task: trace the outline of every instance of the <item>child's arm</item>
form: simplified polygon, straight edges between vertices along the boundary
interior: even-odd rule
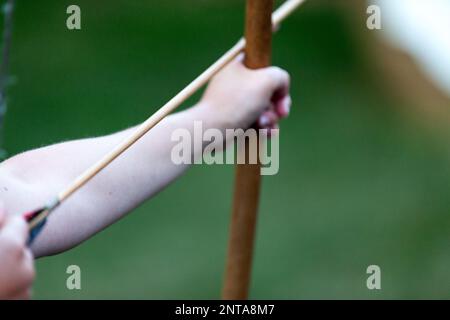
[[[246,70],[240,62],[235,62],[214,78],[200,103],[188,110],[169,116],[67,201],[53,213],[46,227],[33,246],[33,250],[36,256],[51,255],[68,249],[78,244],[122,217],[128,212],[159,191],[182,174],[189,167],[185,165],[175,165],[171,159],[171,151],[175,143],[171,141],[171,134],[177,127],[193,131],[194,120],[202,120],[204,129],[211,128],[247,128],[264,113],[264,118],[261,122],[266,126],[273,126],[279,118],[287,115],[290,103],[289,92],[289,78],[286,72],[273,68],[256,71]],[[81,173],[128,136],[132,132],[133,128],[109,136],[66,142],[23,153],[8,160],[0,166],[0,196],[4,201],[8,211],[18,214],[41,206]]]
[[[25,244],[28,237],[28,228],[24,219],[20,217],[12,217],[7,218],[4,212],[3,205],[0,208],[0,300],[9,299],[28,299],[30,296],[30,290],[35,274],[32,254]]]

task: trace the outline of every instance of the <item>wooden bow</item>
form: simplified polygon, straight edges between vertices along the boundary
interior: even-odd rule
[[[237,164],[234,191],[234,198],[230,231],[230,235],[223,293],[223,299],[230,300],[240,300],[248,298],[253,252],[261,179],[259,158],[257,164],[247,164],[249,157],[249,140],[246,139],[244,150],[238,150],[244,153],[246,164]],[[252,69],[264,68],[270,65],[271,57],[272,31],[272,18],[273,0],[247,0],[245,36],[246,41],[245,58],[245,65]]]

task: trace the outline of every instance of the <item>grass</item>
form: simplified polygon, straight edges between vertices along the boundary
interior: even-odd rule
[[[265,299],[344,298],[450,298],[449,208],[450,151],[447,139],[435,136],[397,111],[399,102],[393,100],[373,82],[364,54],[342,14],[334,8],[306,6],[284,25],[274,43],[274,63],[290,70],[293,80],[294,109],[290,118],[281,125],[281,170],[277,176],[264,178],[251,297]],[[67,1],[19,1],[15,26],[12,70],[18,81],[10,91],[10,107],[6,121],[6,149],[12,154],[62,140],[105,134],[142,121],[229,47],[241,34],[243,14],[241,1],[162,2],[158,1],[134,2],[121,0],[102,2],[79,0],[82,11],[82,31],[68,31],[65,26]],[[226,248],[233,177],[233,166],[199,166],[123,220],[70,252],[38,261],[35,297],[39,299],[148,298],[219,298]],[[366,289],[366,267],[372,264],[381,265],[383,290],[375,292]],[[66,268],[72,264],[80,265],[82,272],[82,291],[70,291],[65,288]]]

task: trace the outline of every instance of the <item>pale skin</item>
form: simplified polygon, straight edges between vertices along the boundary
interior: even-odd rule
[[[256,122],[263,128],[276,128],[279,119],[288,116],[291,103],[289,92],[289,75],[281,69],[274,67],[254,71],[246,69],[239,59],[229,65],[212,80],[200,101],[195,106],[166,118],[126,152],[71,197],[53,213],[44,230],[34,243],[31,249],[35,257],[40,257],[59,253],[74,247],[118,220],[148,199],[152,197],[185,172],[190,165],[176,165],[171,160],[171,150],[175,143],[170,140],[171,134],[175,129],[182,128],[193,131],[193,121],[202,121],[204,129],[215,128],[222,130],[233,128],[247,128]],[[14,298],[13,289],[8,296],[2,289],[13,287],[10,282],[22,283],[19,279],[23,278],[23,282],[31,285],[30,274],[14,267],[14,263],[5,265],[2,250],[9,250],[2,243],[2,238],[13,237],[9,234],[17,233],[20,240],[14,242],[15,247],[20,242],[19,248],[26,260],[31,255],[26,247],[23,225],[17,226],[22,219],[11,217],[40,207],[51,199],[81,173],[129,135],[133,128],[106,136],[60,143],[20,154],[7,160],[0,165],[0,198],[4,204],[4,211],[10,215],[0,225],[0,298]],[[10,274],[15,276],[2,278],[1,274]]]
[[[21,217],[15,216],[11,216],[7,217],[5,213],[4,208],[0,207],[0,295],[0,299],[26,299],[30,298],[31,288],[35,273],[33,263],[33,257],[30,249],[25,245],[28,237],[28,229],[26,223]]]

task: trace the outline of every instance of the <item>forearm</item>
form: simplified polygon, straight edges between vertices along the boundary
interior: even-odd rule
[[[33,246],[34,253],[38,256],[54,254],[68,249],[87,239],[120,218],[163,188],[186,171],[189,165],[176,165],[171,158],[172,148],[179,143],[171,140],[172,133],[177,129],[188,129],[192,138],[196,119],[202,122],[203,130],[214,128],[223,131],[228,128],[246,128],[258,121],[261,127],[269,129],[276,128],[279,119],[287,116],[290,107],[289,86],[289,75],[284,71],[275,67],[253,71],[245,68],[238,59],[214,77],[197,106],[166,118],[123,154],[62,204],[51,216],[46,227]],[[0,165],[0,198],[4,203],[7,213],[20,214],[40,207],[53,198],[81,173],[129,136],[133,128],[109,136],[62,143],[24,153],[6,161]],[[197,148],[192,154],[202,152],[203,146],[193,143]]]
[[[35,243],[33,250],[37,256],[53,254],[66,250],[82,242],[122,217],[150,197],[154,195],[186,171],[188,164],[178,165],[171,160],[171,151],[175,143],[171,141],[171,135],[174,130],[181,128],[193,131],[194,121],[201,120],[205,128],[211,127],[220,128],[225,126],[208,113],[209,108],[198,106],[171,116],[165,119],[133,146],[89,182],[86,186],[76,193],[52,214],[44,231]],[[2,171],[10,177],[16,178],[10,186],[11,192],[2,191],[2,197],[9,212],[18,214],[41,206],[50,199],[81,173],[129,135],[135,129],[132,128],[109,136],[67,142],[23,153],[5,162],[2,166]],[[193,152],[202,152],[202,146]],[[5,179],[6,184],[12,179]]]

